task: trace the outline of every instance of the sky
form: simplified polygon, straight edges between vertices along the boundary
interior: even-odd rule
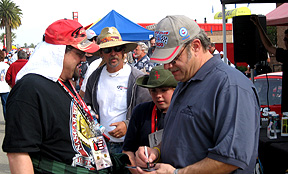
[[[197,0],[199,1],[183,0],[180,1],[176,0],[146,0],[142,1],[128,0],[68,0],[51,0],[47,1],[39,0],[12,0],[22,11],[21,21],[22,25],[18,28],[11,31],[16,34],[16,38],[13,43],[15,46],[23,46],[26,42],[28,46],[32,43],[35,45],[41,41],[46,28],[56,20],[65,18],[72,19],[72,12],[78,12],[78,20],[84,27],[104,17],[112,10],[114,10],[135,23],[156,23],[168,15],[185,15],[192,19],[196,19],[198,23],[204,23],[204,18],[206,17],[208,23],[222,23],[222,20],[214,19],[214,16],[217,12],[222,11],[222,5],[219,0]],[[249,3],[249,7],[247,3],[245,4],[236,4],[236,8],[246,6],[250,9],[252,14],[260,14],[265,15],[277,7],[275,3]],[[235,4],[228,4],[225,9],[230,10],[235,8]],[[4,32],[4,30],[0,30],[0,34]],[[227,21],[231,23],[232,19]]]

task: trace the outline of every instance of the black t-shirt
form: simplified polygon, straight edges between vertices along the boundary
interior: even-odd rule
[[[287,91],[288,83],[288,50],[285,50],[281,48],[277,48],[276,51],[276,60],[283,63],[283,69],[282,86],[282,99],[281,112],[287,112],[288,110],[288,89]]]
[[[7,101],[7,109],[6,132],[3,144],[3,151],[8,152],[28,152],[29,154],[36,153],[47,158],[65,163],[71,165],[73,161],[77,165],[84,166],[77,161],[78,156],[84,157],[84,162],[88,162],[89,165],[92,159],[89,159],[89,146],[85,146],[77,135],[77,129],[83,130],[82,125],[87,126],[80,115],[76,105],[68,94],[58,82],[54,82],[39,75],[32,74],[28,74],[18,81],[11,91]],[[68,81],[64,85],[71,87]],[[76,124],[79,119],[81,124]]]
[[[126,151],[130,151],[135,152],[138,150],[139,146],[149,146],[149,140],[148,136],[151,132],[151,125],[152,111],[155,104],[154,104],[152,100],[151,102],[147,102],[137,105],[133,110],[133,111],[129,124],[127,132],[125,138],[123,146],[123,150]],[[157,126],[158,130],[159,130],[163,129],[164,125],[164,115],[158,108],[157,110]],[[155,125],[155,119],[154,121],[153,119],[154,123]]]

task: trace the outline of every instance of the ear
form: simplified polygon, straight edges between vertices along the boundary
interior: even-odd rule
[[[191,47],[192,51],[197,52],[199,52],[201,47],[201,41],[198,39],[194,39],[191,43]]]

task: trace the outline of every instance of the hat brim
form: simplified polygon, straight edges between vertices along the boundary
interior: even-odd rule
[[[149,75],[145,75],[136,79],[136,84],[139,86],[147,88],[146,86],[150,86],[151,85],[147,85],[148,79],[149,79]]]
[[[88,38],[85,39],[81,42],[76,45],[70,45],[82,51],[89,53],[93,53],[97,52],[100,48],[99,45],[95,44],[96,43],[90,42],[90,41],[86,39]]]
[[[175,81],[171,80],[172,77],[174,80],[174,76],[171,76],[166,79],[165,82],[157,85],[149,85],[147,84],[149,79],[149,75],[145,75],[141,77],[136,79],[136,84],[139,86],[146,88],[153,88],[168,87],[176,87],[177,85],[177,81],[173,80]],[[167,81],[170,81],[170,83],[167,83]]]
[[[127,53],[134,50],[138,45],[137,43],[125,41],[112,41],[110,42],[102,43],[98,46],[100,46],[100,49],[105,48],[113,47],[123,45],[125,45],[125,48],[124,53]],[[98,50],[95,54],[99,56],[100,54],[100,50]]]
[[[151,62],[163,64],[171,62],[178,54],[183,46],[184,44],[181,45],[176,47],[171,48],[167,48],[165,49],[156,47],[156,48],[153,53],[150,59]]]

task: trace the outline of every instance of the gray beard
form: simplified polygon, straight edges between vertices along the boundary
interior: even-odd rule
[[[113,66],[110,62],[110,60],[115,58],[115,57],[111,58],[110,57],[108,64],[109,66],[114,68],[118,66],[120,63],[119,58],[117,58],[115,59],[118,59],[118,63],[114,65]]]

